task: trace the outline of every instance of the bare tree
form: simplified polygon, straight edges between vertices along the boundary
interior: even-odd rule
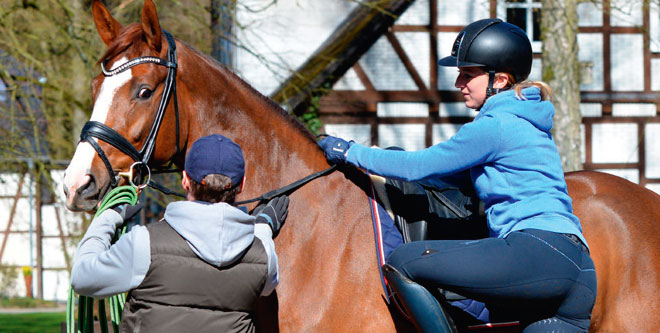
[[[62,167],[73,154],[83,124],[89,119],[92,109],[90,80],[101,72],[97,62],[106,48],[98,36],[91,16],[91,0],[2,0],[0,4],[0,138],[0,171],[26,169],[25,160],[36,162],[35,170],[49,170],[53,167]],[[249,46],[237,40],[235,31],[243,28],[236,20],[236,6],[252,11],[265,10],[277,0],[259,2],[259,6],[248,8],[234,0],[179,0],[175,1],[156,1],[161,26],[178,38],[206,54],[211,54],[214,49],[214,28],[221,34],[221,46],[227,48],[240,48],[249,50]],[[139,22],[144,0],[102,0],[120,23],[125,25]],[[267,58],[259,57],[260,61],[267,62]]]
[[[553,135],[558,147],[564,171],[573,171],[582,169],[580,149],[581,145],[580,127],[581,121],[579,79],[579,70],[577,36],[578,29],[577,0],[543,0],[541,27],[543,46],[543,81],[549,83],[554,93],[553,102],[556,110],[554,122]]]

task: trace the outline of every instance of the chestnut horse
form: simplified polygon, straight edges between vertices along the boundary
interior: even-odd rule
[[[127,182],[116,173],[128,170],[135,161],[157,167],[170,161],[182,166],[186,150],[198,137],[221,132],[241,145],[245,153],[247,184],[239,200],[254,197],[329,167],[313,136],[284,111],[218,63],[162,31],[152,0],[145,0],[141,23],[121,27],[99,0],[92,4],[95,23],[101,38],[108,48],[103,58],[103,72],[91,81],[94,105],[90,122],[65,174],[64,184],[68,208],[74,210],[93,210],[112,184]],[[261,328],[286,331],[385,332],[414,330],[412,326],[387,305],[380,280],[366,195],[366,177],[358,170],[348,168],[310,182],[292,193],[288,221],[276,240],[280,269],[280,283],[275,293],[261,304],[258,317]],[[566,176],[575,211],[580,218],[591,249],[598,276],[598,296],[592,319],[592,330],[618,332],[660,331],[660,303],[656,299],[660,289],[660,229],[652,225],[660,220],[660,197],[645,188],[610,175],[594,172],[577,172]]]

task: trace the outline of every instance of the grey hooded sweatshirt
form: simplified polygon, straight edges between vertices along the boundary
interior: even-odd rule
[[[268,272],[262,296],[268,296],[278,284],[278,264],[271,229],[267,224],[254,224],[255,218],[237,208],[225,203],[212,204],[198,201],[180,201],[168,204],[165,214],[165,220],[175,231],[185,239],[187,244],[198,257],[208,263],[217,267],[224,267],[233,264],[255,240],[261,241],[268,257]],[[101,298],[128,291],[140,285],[148,272],[151,262],[150,238],[147,228],[143,226],[136,226],[111,246],[110,242],[116,230],[123,222],[119,214],[113,210],[107,210],[92,221],[77,249],[71,274],[71,285],[78,294],[92,297]]]

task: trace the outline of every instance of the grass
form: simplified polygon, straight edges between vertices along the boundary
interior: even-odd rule
[[[0,308],[49,308],[56,307],[57,303],[53,301],[47,301],[33,298],[17,297],[10,298],[0,298]]]
[[[66,321],[65,312],[57,312],[55,313],[39,313],[5,314],[0,314],[0,331],[10,333],[38,333],[61,332],[61,323]]]

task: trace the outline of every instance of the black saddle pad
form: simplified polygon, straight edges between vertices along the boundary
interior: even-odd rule
[[[401,232],[405,242],[421,240],[444,239],[476,239],[488,237],[488,230],[485,217],[480,211],[480,202],[471,185],[457,184],[451,181],[435,182],[441,186],[430,187],[419,183],[387,179],[385,183],[385,189],[397,227]]]

